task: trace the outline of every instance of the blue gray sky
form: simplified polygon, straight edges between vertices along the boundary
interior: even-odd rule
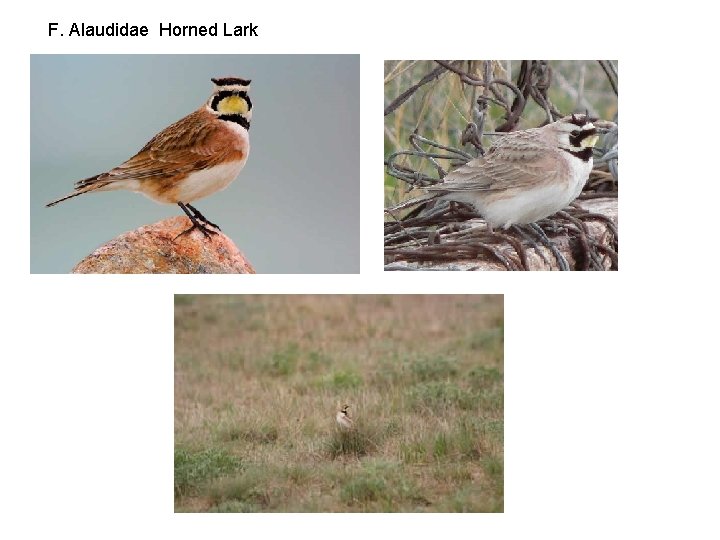
[[[161,205],[137,193],[123,191],[86,194],[46,209],[45,203],[72,191],[74,181],[104,172],[128,159],[159,131],[201,106],[212,91],[211,77],[234,76],[252,79],[253,118],[250,132],[251,150],[247,165],[230,188],[193,204],[232,238],[259,273],[359,273],[359,55],[31,55],[31,272],[36,273],[65,273],[98,246],[124,232],[182,213],[176,205]]]

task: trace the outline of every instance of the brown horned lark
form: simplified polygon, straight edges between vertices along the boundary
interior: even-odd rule
[[[353,422],[350,418],[347,411],[349,407],[347,404],[341,410],[337,412],[336,417],[336,421],[339,426],[344,429],[353,429]]]
[[[248,131],[252,114],[252,105],[248,92],[250,80],[232,77],[211,79],[216,88],[206,103],[197,110],[166,128],[151,139],[136,155],[112,170],[77,182],[73,193],[49,203],[48,207],[70,198],[89,192],[124,189],[139,192],[158,202],[178,204],[194,225],[179,235],[179,237],[197,228],[207,237],[217,232],[207,227],[219,228],[189,203],[226,188],[239,174],[247,160],[250,147]]]
[[[435,199],[451,200],[472,205],[490,226],[507,228],[514,224],[530,224],[554,214],[569,205],[581,192],[593,167],[592,149],[598,139],[598,131],[588,114],[574,114],[544,126],[510,133],[498,139],[483,157],[474,159],[447,174],[439,184],[422,188],[428,191],[427,195],[406,201],[390,209],[392,211]]]

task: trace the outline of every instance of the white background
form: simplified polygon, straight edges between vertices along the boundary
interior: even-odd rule
[[[151,4],[113,3],[27,3],[3,8],[3,64],[3,277],[0,476],[0,525],[3,538],[387,538],[718,538],[718,434],[717,271],[717,67],[708,54],[717,48],[716,18],[690,0],[666,10],[660,3],[498,2],[410,2],[404,3],[216,2]],[[361,53],[361,275],[153,276],[29,275],[29,53],[81,53]],[[506,366],[505,513],[501,515],[177,515],[173,514],[173,293],[502,293],[506,294]],[[623,171],[620,272],[607,274],[493,273],[382,273],[382,60],[404,58],[523,58],[529,56],[554,59],[620,58]],[[258,23],[260,38],[210,38],[62,39],[46,37],[48,21],[129,22],[156,28],[161,20],[179,24]]]

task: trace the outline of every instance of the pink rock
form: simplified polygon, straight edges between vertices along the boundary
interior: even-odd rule
[[[203,273],[255,273],[254,269],[230,238],[221,233],[206,238],[198,229],[173,240],[182,232],[192,225],[187,217],[178,216],[136,229],[122,234],[98,248],[74,267],[71,273],[111,273],[115,274],[128,273],[169,273],[180,274]]]

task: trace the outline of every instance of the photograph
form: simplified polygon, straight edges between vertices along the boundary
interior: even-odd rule
[[[613,271],[618,269],[618,61],[512,61],[496,60],[414,61],[385,61],[384,270],[584,270]]]
[[[500,295],[174,295],[174,512],[385,512],[504,513],[504,297]]]
[[[30,187],[31,273],[263,273],[359,273],[359,55],[42,55],[30,55]]]

